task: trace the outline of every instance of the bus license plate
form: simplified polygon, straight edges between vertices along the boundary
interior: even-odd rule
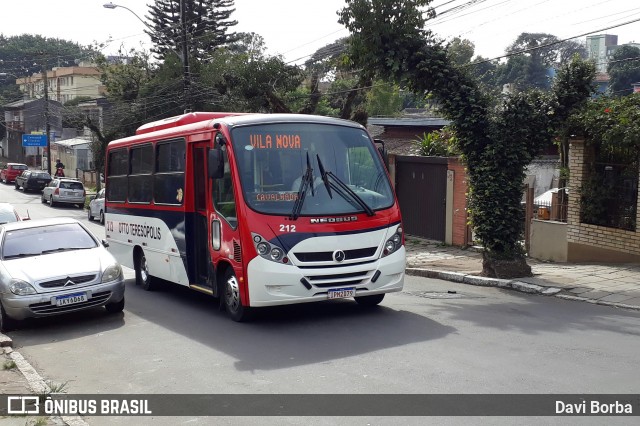
[[[64,296],[54,298],[56,306],[64,306],[88,301],[86,293],[76,293]]]
[[[340,298],[355,297],[356,293],[356,291],[355,287],[351,287],[353,288],[348,288],[332,289],[328,290],[328,299],[335,299]]]

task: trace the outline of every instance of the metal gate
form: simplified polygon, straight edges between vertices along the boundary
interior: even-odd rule
[[[429,239],[439,241],[445,241],[446,224],[447,157],[396,156],[396,191],[403,219],[405,233]]]

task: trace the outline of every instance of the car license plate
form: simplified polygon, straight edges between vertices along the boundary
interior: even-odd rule
[[[356,291],[355,287],[350,288],[329,289],[328,292],[328,299],[335,299],[340,298],[355,297]]]
[[[44,180],[38,180],[37,183],[42,184],[46,183],[45,182]]]
[[[75,293],[69,295],[57,297],[54,298],[55,304],[58,306],[64,306],[88,301],[86,293]]]

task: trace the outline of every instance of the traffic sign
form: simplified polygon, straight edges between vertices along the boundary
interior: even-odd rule
[[[22,147],[47,147],[47,135],[31,134],[22,134]]]

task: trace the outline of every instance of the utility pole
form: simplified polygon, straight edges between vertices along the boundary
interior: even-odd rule
[[[189,59],[187,39],[187,21],[184,0],[180,0],[180,18],[181,22],[182,44],[183,79],[183,88],[184,104],[185,106],[184,113],[191,112],[192,109],[190,91],[190,82]]]
[[[44,62],[43,69],[44,95],[44,112],[46,135],[47,159],[47,171],[51,176],[51,154],[50,133],[49,110],[48,80],[46,62]]]

